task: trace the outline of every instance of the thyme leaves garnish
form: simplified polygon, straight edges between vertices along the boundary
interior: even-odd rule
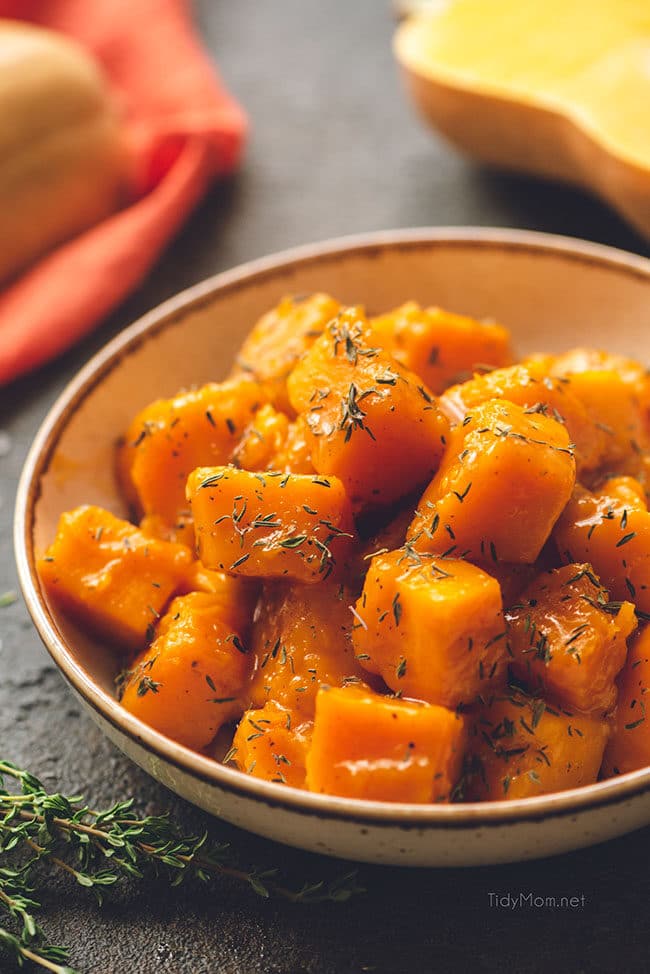
[[[7,915],[7,926],[0,925],[0,955],[9,955],[20,967],[27,961],[52,974],[78,974],[69,964],[68,948],[51,945],[36,918],[40,905],[37,892],[45,886],[48,865],[83,887],[92,890],[101,905],[104,891],[126,879],[165,878],[175,887],[191,877],[206,882],[220,875],[245,884],[263,898],[274,896],[296,903],[344,902],[362,891],[352,871],[331,880],[307,883],[295,890],[281,884],[277,869],[242,868],[228,843],[210,842],[207,835],[187,836],[165,815],[138,815],[132,799],[118,802],[105,811],[93,811],[81,798],[48,792],[35,776],[0,757],[0,913]],[[9,791],[4,788],[5,778],[16,782],[19,790]],[[235,749],[226,757],[231,761]]]

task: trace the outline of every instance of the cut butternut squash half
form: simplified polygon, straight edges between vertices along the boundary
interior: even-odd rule
[[[434,4],[406,19],[395,34],[395,53],[404,73],[407,87],[420,112],[457,147],[484,162],[578,184],[592,190],[617,209],[641,232],[650,236],[650,130],[646,122],[650,93],[650,7],[645,0],[571,0],[517,0],[451,0],[443,4]]]

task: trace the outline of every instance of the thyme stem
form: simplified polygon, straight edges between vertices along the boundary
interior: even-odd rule
[[[0,951],[8,952],[19,966],[28,960],[55,974],[77,974],[67,963],[68,949],[50,945],[34,916],[40,905],[32,896],[39,881],[43,884],[42,866],[51,864],[82,886],[92,889],[101,904],[102,891],[129,877],[142,880],[147,873],[165,877],[175,886],[191,875],[204,882],[215,876],[225,876],[248,885],[259,895],[280,897],[291,902],[320,903],[327,901],[343,902],[362,890],[355,884],[356,873],[350,873],[329,882],[319,881],[294,890],[276,881],[277,871],[242,868],[226,843],[208,843],[207,835],[185,836],[166,815],[139,817],[132,813],[133,800],[121,801],[103,812],[90,809],[80,796],[67,797],[59,793],[48,793],[37,777],[0,758],[0,908],[22,928],[17,933],[0,925]],[[21,795],[3,789],[3,778],[11,778],[20,784]]]

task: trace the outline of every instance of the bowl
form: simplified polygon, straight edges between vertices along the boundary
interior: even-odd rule
[[[51,656],[89,713],[114,744],[162,784],[205,810],[243,828],[293,846],[353,860],[419,866],[479,865],[547,856],[598,842],[650,823],[650,768],[582,788],[526,800],[438,806],[359,801],[311,793],[256,779],[176,744],[123,710],[113,695],[114,657],[49,602],[39,583],[34,561],[53,536],[60,512],[82,503],[98,503],[118,514],[126,513],[112,476],[114,442],[137,411],[154,398],[171,395],[181,386],[223,378],[251,322],[285,294],[327,290],[345,302],[364,303],[372,314],[411,298],[480,317],[491,316],[510,326],[519,352],[558,351],[583,343],[643,358],[650,342],[650,261],[603,246],[531,232],[467,228],[391,232],[334,241],[294,250],[220,274],[177,295],[121,333],[85,366],[52,407],[32,445],[19,485],[15,521],[15,545],[20,580],[28,609]]]

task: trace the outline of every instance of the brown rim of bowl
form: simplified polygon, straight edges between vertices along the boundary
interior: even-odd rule
[[[324,258],[342,259],[360,251],[371,257],[387,249],[414,250],[453,246],[533,253],[541,258],[559,256],[569,260],[612,268],[624,274],[650,282],[650,260],[605,246],[556,235],[508,229],[443,227],[390,231],[340,238],[285,251],[270,257],[258,259],[212,277],[177,294],[124,330],[91,358],[55,401],[38,431],[26,459],[17,492],[14,526],[14,541],[20,585],[31,617],[54,662],[82,698],[117,730],[181,770],[224,791],[293,812],[361,824],[408,828],[471,828],[502,825],[573,815],[586,810],[621,803],[650,790],[650,767],[584,787],[528,799],[449,805],[425,805],[354,800],[277,786],[249,776],[180,745],[132,716],[88,677],[66,645],[44,600],[35,566],[32,536],[35,504],[39,496],[40,479],[47,470],[61,434],[71,414],[113,368],[151,336],[178,321],[184,314],[211,301],[215,291],[236,291],[255,282],[272,278],[292,265],[316,264]]]

